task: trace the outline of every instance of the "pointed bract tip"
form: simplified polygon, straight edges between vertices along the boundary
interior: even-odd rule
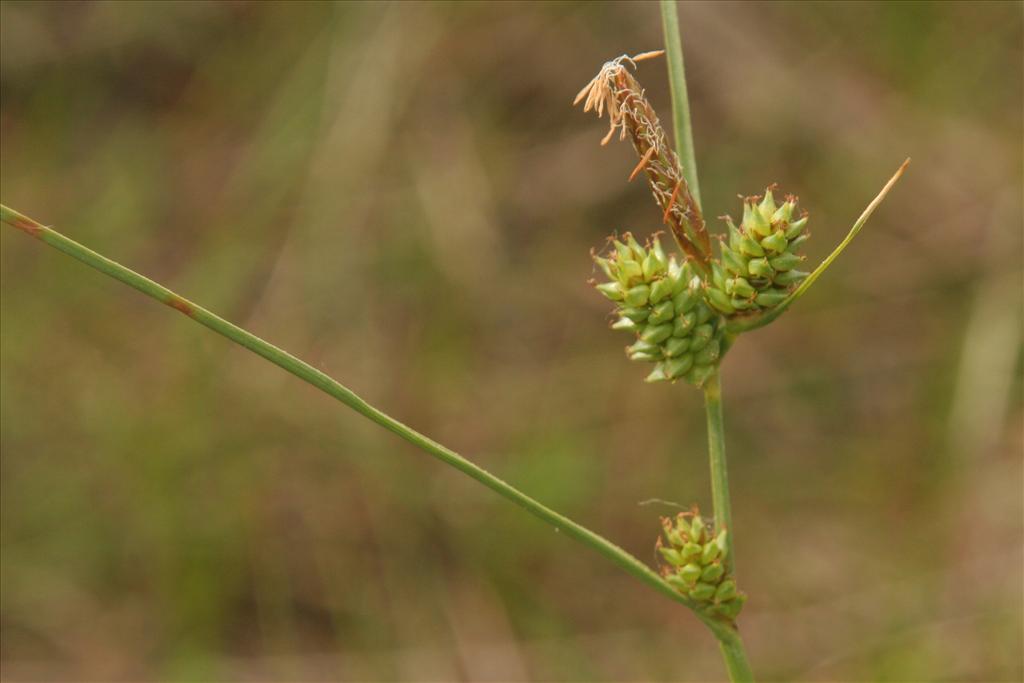
[[[634,62],[636,62],[659,57],[665,54],[665,50],[654,50],[656,51],[651,51],[640,53],[630,58]]]

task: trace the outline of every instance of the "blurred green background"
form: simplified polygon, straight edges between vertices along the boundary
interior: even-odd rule
[[[660,219],[645,186],[625,181],[637,159],[627,143],[598,146],[607,125],[569,103],[607,58],[661,47],[658,5],[647,3],[400,4],[3,2],[0,6],[2,201],[190,297],[331,373],[373,403],[649,560],[664,505],[639,505],[650,498],[710,506],[701,395],[685,385],[643,385],[645,369],[624,359],[625,338],[607,330],[609,305],[585,283],[594,272],[587,252],[613,230],[655,231]],[[723,376],[740,582],[751,597],[740,626],[761,680],[1014,681],[1022,678],[1022,426],[1021,374],[1022,8],[1021,3],[687,3],[679,6],[706,214],[739,214],[739,199],[777,181],[811,212],[810,262],[827,254],[905,156],[914,159],[907,175],[829,274],[780,323],[742,338],[728,357]],[[688,612],[485,490],[271,365],[16,231],[2,228],[1,662],[4,680],[23,680],[717,680],[724,672],[712,639]],[[637,74],[666,122],[670,114],[664,61],[647,61]]]

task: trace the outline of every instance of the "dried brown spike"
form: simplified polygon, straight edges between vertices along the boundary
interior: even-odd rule
[[[610,129],[600,144],[605,145],[613,137],[615,130],[620,130],[620,137],[629,137],[641,160],[630,174],[630,181],[642,171],[646,172],[653,196],[662,211],[663,222],[668,224],[681,249],[706,276],[710,271],[711,248],[709,236],[700,210],[683,175],[680,162],[672,147],[668,143],[665,131],[639,84],[626,68],[626,64],[659,56],[661,51],[640,53],[632,58],[625,55],[604,64],[599,72],[576,97],[577,103],[585,98],[584,111],[595,109],[599,116],[608,108]]]

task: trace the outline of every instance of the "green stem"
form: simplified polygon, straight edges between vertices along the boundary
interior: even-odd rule
[[[734,633],[729,637],[719,639],[719,646],[731,681],[735,683],[753,683],[755,679],[751,668],[747,659],[743,644],[738,634]]]
[[[702,207],[697,170],[688,95],[676,4],[675,0],[660,0],[661,11],[672,101],[672,112],[674,137],[684,176],[698,207]]]
[[[723,411],[722,410],[720,373],[716,373],[707,380],[704,386],[704,397],[707,422],[712,495],[716,531],[726,529],[728,533],[726,537],[728,550],[727,555],[732,571],[735,572],[734,534],[733,533],[725,448]]]
[[[672,100],[674,137],[683,172],[698,206],[702,206],[700,195],[690,112],[676,2],[672,0],[661,0],[660,4]],[[716,529],[727,529],[728,556],[735,572],[734,536],[731,521],[731,510],[728,486],[720,380],[717,372],[705,383],[704,394],[707,417],[713,507]],[[742,642],[734,630],[724,636],[715,632],[731,681],[753,681],[753,674],[746,657]]]
[[[736,568],[733,532],[725,447],[724,421],[722,407],[720,373],[715,373],[704,384],[704,396],[707,421],[712,497],[716,531],[723,529],[727,530],[727,556],[731,571],[735,573]],[[734,639],[719,639],[720,648],[732,681],[754,681],[753,674],[746,657],[743,645],[738,636]]]
[[[644,563],[607,539],[549,508],[460,455],[384,413],[326,374],[279,348],[218,316],[157,283],[49,228],[5,206],[0,205],[0,220],[16,228],[99,271],[182,313],[191,319],[249,350],[320,390],[431,455],[474,479],[566,535],[589,547],[627,572],[667,596],[689,607],[714,633],[721,642],[739,642],[735,629],[720,621],[709,618],[694,607],[690,600],[679,593]]]

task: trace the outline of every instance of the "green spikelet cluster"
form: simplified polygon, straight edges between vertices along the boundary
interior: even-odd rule
[[[808,218],[805,214],[795,220],[796,198],[788,196],[783,204],[776,205],[770,187],[760,202],[755,198],[745,200],[742,224],[737,228],[729,217],[725,217],[728,228],[728,237],[721,242],[721,261],[712,265],[712,277],[708,287],[708,301],[716,309],[727,316],[770,309],[780,304],[808,273],[796,269],[806,257],[797,254],[796,249],[810,237],[805,231]]]
[[[711,615],[731,621],[735,620],[747,598],[745,594],[739,592],[730,570],[727,554],[726,530],[722,530],[716,537],[695,509],[693,513],[681,513],[674,519],[662,518],[665,543],[660,536],[656,544],[657,550],[666,562],[661,567],[662,575],[668,583],[695,602],[698,608]]]
[[[704,285],[687,258],[681,265],[673,255],[667,257],[656,235],[646,247],[640,245],[629,232],[621,239],[612,240],[613,251],[607,259],[594,255],[595,261],[610,280],[595,286],[604,296],[616,303],[618,319],[611,327],[635,333],[636,341],[625,350],[631,360],[656,364],[646,380],[650,382],[683,379],[700,387],[715,371],[724,348],[724,320],[706,304]]]

